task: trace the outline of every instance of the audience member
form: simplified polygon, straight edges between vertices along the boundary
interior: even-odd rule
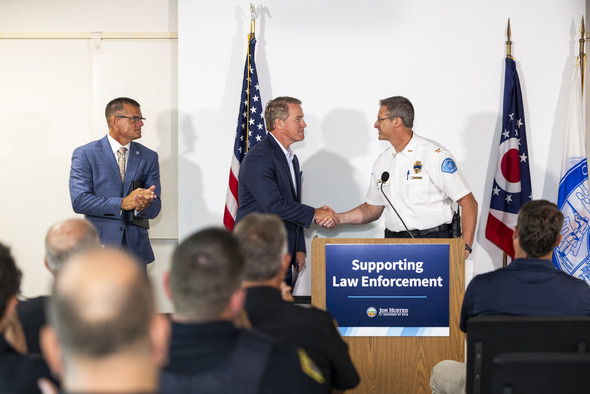
[[[45,241],[45,265],[54,277],[65,261],[73,255],[82,251],[100,246],[100,241],[97,230],[91,222],[80,218],[75,218],[61,221],[51,226],[47,233]],[[39,333],[46,320],[44,307],[48,296],[40,296],[31,299],[21,300],[17,306],[17,312],[24,333],[29,354],[40,354]]]
[[[326,380],[325,384],[327,392],[351,389],[359,384],[359,376],[350,358],[347,345],[342,339],[329,312],[310,307],[302,307],[283,300],[281,296],[281,283],[292,259],[287,250],[286,229],[281,219],[277,215],[251,213],[238,223],[234,233],[240,244],[241,250],[246,262],[245,278],[246,300],[245,307],[252,326],[276,339],[279,343],[298,346],[304,349],[318,366]]]
[[[195,233],[180,244],[174,252],[170,271],[164,278],[165,290],[172,299],[174,307],[169,362],[162,375],[161,384],[162,393],[202,392],[207,393],[308,393],[321,392],[323,380],[321,373],[303,350],[279,349],[265,335],[250,330],[237,328],[232,321],[243,310],[244,292],[241,288],[244,269],[244,260],[240,252],[237,240],[224,229],[211,228]]]
[[[50,325],[43,328],[41,334],[41,348],[53,372],[60,376],[64,392],[122,392],[144,393],[157,392],[159,369],[166,357],[169,323],[166,317],[156,314],[154,299],[149,281],[137,261],[125,253],[109,249],[97,249],[76,255],[65,264],[56,278],[52,295],[48,303],[47,313]]]
[[[21,271],[17,268],[8,248],[0,243],[0,393],[34,393],[39,392],[37,382],[39,378],[51,379],[51,373],[44,360],[39,357],[33,357],[19,353],[12,344],[7,341],[5,334],[10,324],[17,324],[16,314],[17,296],[19,292],[21,280]]]
[[[515,259],[506,267],[474,277],[466,290],[462,307],[460,325],[461,330],[466,331],[468,319],[475,316],[504,314],[509,315],[590,315],[590,287],[583,281],[555,268],[551,260],[554,247],[560,244],[564,216],[555,204],[544,200],[535,200],[524,204],[520,209],[514,233],[513,243],[515,252]],[[465,393],[466,364],[445,359],[433,368],[431,379],[431,388],[434,393]]]

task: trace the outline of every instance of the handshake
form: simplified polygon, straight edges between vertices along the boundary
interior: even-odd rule
[[[328,228],[333,228],[337,226],[340,222],[340,216],[333,209],[326,205],[323,206],[323,207],[315,209],[315,222],[319,225]]]

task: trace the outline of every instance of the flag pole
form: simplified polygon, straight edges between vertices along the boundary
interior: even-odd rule
[[[247,46],[248,48],[247,53],[248,69],[251,70],[250,61],[251,63],[250,45],[251,40],[255,38],[255,22],[256,14],[254,5],[250,2],[251,19],[251,23],[250,25],[251,29],[248,35],[248,41]],[[250,101],[251,75],[250,71],[248,71],[248,75],[247,80],[248,80],[247,87],[247,96],[248,104]],[[248,152],[250,147],[249,139],[249,135],[247,133],[246,138],[248,140],[246,144],[246,152]],[[249,116],[250,114],[248,110],[247,120],[247,124],[249,124]]]
[[[507,57],[512,59],[511,50],[512,41],[511,40],[511,33],[510,18],[508,18],[507,32],[506,51],[506,55]],[[506,267],[508,263],[507,258],[507,252],[503,251],[502,263],[503,267]]]
[[[507,53],[507,57],[512,58],[511,51],[511,47],[512,43],[511,39],[511,35],[510,18],[508,18],[507,34],[506,49]]]
[[[586,34],[584,21],[584,17],[582,16],[580,28],[579,51],[579,58],[580,64],[581,78],[582,94],[584,90],[585,70],[585,36]]]

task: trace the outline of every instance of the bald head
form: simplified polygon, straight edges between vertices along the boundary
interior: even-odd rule
[[[59,271],[64,262],[74,254],[87,250],[99,247],[100,241],[98,233],[94,225],[85,219],[75,218],[61,221],[51,226],[47,233],[45,242],[46,252],[46,259],[48,267],[54,275]]]
[[[76,255],[65,264],[56,279],[53,293],[48,306],[49,319],[56,332],[60,343],[65,354],[74,354],[90,358],[107,356],[133,348],[140,348],[145,345],[145,349],[149,351],[149,329],[151,320],[155,312],[152,290],[147,276],[139,268],[139,263],[125,253],[110,249],[95,249]]]

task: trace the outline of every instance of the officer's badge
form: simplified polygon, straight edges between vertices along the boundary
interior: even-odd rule
[[[441,171],[443,172],[452,174],[453,173],[457,170],[457,167],[453,160],[450,158],[446,158],[442,163],[441,167]]]
[[[422,167],[422,165],[421,161],[416,161],[414,164],[413,168],[415,173],[417,174],[421,171]]]

